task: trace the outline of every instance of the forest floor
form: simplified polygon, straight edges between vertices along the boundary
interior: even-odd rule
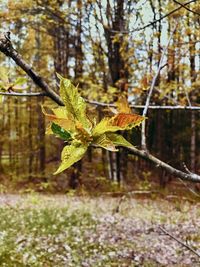
[[[200,258],[193,252],[162,231],[162,228],[200,254],[200,203],[196,201],[191,201],[174,197],[166,199],[157,198],[153,199],[145,198],[135,198],[131,196],[114,198],[109,196],[95,198],[60,195],[44,195],[33,193],[25,195],[14,195],[4,194],[0,195],[0,266],[17,267],[55,267],[96,267],[100,266],[104,267],[156,266],[191,266],[196,267],[200,266]]]

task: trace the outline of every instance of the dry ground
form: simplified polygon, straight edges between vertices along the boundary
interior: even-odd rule
[[[170,199],[137,199],[133,196],[114,198],[105,196],[96,198],[84,197],[73,197],[61,195],[46,196],[33,193],[28,195],[0,195],[0,202],[1,215],[0,230],[0,266],[46,266],[93,267],[100,266],[105,267],[116,266],[192,266],[196,267],[200,266],[200,258],[167,235],[161,231],[160,226],[191,247],[200,254],[200,203],[174,197]]]

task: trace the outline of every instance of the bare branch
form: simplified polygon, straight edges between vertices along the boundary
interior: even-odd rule
[[[162,53],[158,68],[158,69],[154,77],[153,78],[149,91],[148,95],[147,96],[145,105],[142,116],[143,114],[144,118],[147,114],[148,109],[150,102],[151,97],[158,77],[162,68],[164,58],[170,43],[172,37],[176,29],[177,25],[176,23],[176,25],[170,36],[166,46]],[[141,137],[141,145],[143,150],[147,150],[146,141],[145,129],[146,124],[145,119],[142,124]]]
[[[118,33],[120,32],[121,34],[125,34],[134,32],[143,30],[157,23],[158,22],[162,21],[164,18],[168,17],[177,11],[186,6],[190,4],[191,3],[196,2],[196,0],[192,0],[190,1],[189,1],[185,3],[173,10],[159,18],[149,23],[142,27],[138,28],[128,31],[117,31],[112,30],[110,31]]]
[[[52,90],[39,74],[36,73],[22,58],[20,54],[19,55],[15,49],[14,49],[10,40],[6,34],[1,34],[0,37],[0,51],[6,55],[7,56],[13,59],[17,65],[21,67],[28,75],[33,81],[36,85],[40,87],[46,94],[49,97],[58,104],[61,105],[63,105],[63,103],[59,96]]]
[[[183,180],[188,181],[200,183],[200,176],[196,174],[192,173],[189,174],[179,170],[173,167],[157,158],[146,151],[137,149],[138,148],[132,147],[130,148],[127,149],[132,152],[134,155],[139,156],[139,157],[151,162],[157,167],[167,171],[168,173],[177,177],[179,177]]]
[[[164,233],[173,239],[186,248],[192,252],[197,256],[200,257],[200,254],[194,250],[194,249],[183,242],[171,234],[163,228],[160,226],[159,225],[159,229]]]
[[[148,107],[148,109],[157,110],[196,110],[196,111],[200,110],[200,106],[182,106],[178,105],[174,106],[167,105],[169,106],[162,106],[156,105],[154,106],[152,105]],[[45,92],[43,93],[17,93],[13,92],[11,93],[5,92],[1,92],[0,90],[0,95],[11,96],[32,96],[48,96]],[[113,103],[107,103],[95,101],[84,99],[87,103],[92,105],[104,107],[118,107]],[[145,106],[143,105],[130,105],[131,108],[136,109],[144,109]]]
[[[197,197],[200,198],[200,194],[199,194],[193,190],[190,186],[186,185],[188,184],[186,183],[180,178],[179,179],[180,181],[185,187],[187,189],[193,194]]]
[[[23,93],[9,92],[11,93],[7,92],[0,92],[0,95],[9,96],[25,97],[36,97],[43,96],[47,96],[47,94],[45,93]]]
[[[185,9],[190,12],[196,15],[200,16],[200,13],[196,12],[197,11],[192,10],[185,5],[176,0],[174,0],[172,1],[176,3],[177,4],[178,4]]]
[[[147,108],[149,109],[158,110],[200,110],[200,106],[189,106],[175,105],[177,106],[166,105],[162,106],[158,105],[151,105]],[[108,103],[96,101],[92,101],[92,100],[85,99],[86,102],[92,105],[104,107],[117,107],[116,104],[112,103]],[[132,105],[134,104],[128,106],[132,107],[130,108],[140,109],[144,109],[145,105]]]

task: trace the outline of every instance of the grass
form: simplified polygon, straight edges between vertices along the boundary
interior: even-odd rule
[[[9,267],[60,267],[64,266],[81,267],[144,266],[172,266],[170,260],[174,259],[174,266],[189,266],[183,264],[190,259],[191,266],[198,266],[197,259],[187,251],[186,251],[173,241],[157,232],[157,226],[162,225],[173,232],[177,233],[177,229],[182,233],[182,237],[187,238],[195,249],[199,249],[199,242],[200,242],[198,225],[200,212],[199,214],[198,204],[191,204],[187,202],[170,203],[164,200],[155,201],[149,200],[120,199],[110,198],[83,198],[59,196],[43,196],[35,194],[20,197],[10,196],[5,201],[2,201],[0,208],[0,266]],[[115,209],[120,209],[117,213]],[[182,265],[178,264],[180,260]]]
[[[90,214],[88,213],[78,211],[69,215],[67,208],[54,209],[52,208],[30,209],[26,208],[18,211],[5,207],[0,209],[1,218],[0,225],[1,232],[0,235],[0,258],[1,266],[38,266],[64,266],[66,261],[68,261],[68,266],[79,266],[82,256],[85,257],[87,252],[89,253],[90,247],[87,241],[85,243],[85,231],[89,232],[94,231],[95,223]]]

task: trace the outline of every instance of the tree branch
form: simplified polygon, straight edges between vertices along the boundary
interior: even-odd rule
[[[0,95],[9,96],[25,97],[34,97],[32,96],[36,97],[43,96],[47,96],[47,94],[45,93],[24,93],[8,92],[0,92]]]
[[[170,105],[163,105],[165,106],[159,105],[151,105],[147,108],[149,109],[158,110],[200,110],[200,106],[186,106],[178,105],[174,106]],[[112,103],[108,103],[96,101],[85,99],[86,102],[92,105],[104,107],[117,107],[116,104]],[[132,104],[128,106],[132,107],[130,108],[140,109],[144,109],[145,105],[136,105]]]
[[[196,111],[200,110],[200,106],[183,106],[179,105],[173,106],[167,105],[163,106],[157,105],[151,105],[147,108],[149,109],[156,110],[196,110]],[[1,92],[0,90],[0,95],[11,96],[17,96],[21,97],[25,96],[29,97],[33,96],[37,97],[44,96],[48,96],[45,92],[43,93],[27,93],[5,92]],[[107,103],[95,101],[84,99],[87,103],[92,105],[104,107],[118,107],[113,103]],[[128,106],[132,107],[130,108],[137,109],[144,109],[145,106],[143,105],[135,105],[133,104]]]
[[[188,11],[196,15],[200,16],[200,13],[196,12],[197,11],[192,10],[185,5],[176,0],[173,0],[173,2],[179,5]]]
[[[13,47],[11,42],[9,38],[10,37],[5,34],[1,34],[0,37],[0,51],[6,55],[7,56],[13,59],[17,65],[21,67],[28,75],[33,81],[36,85],[40,87],[46,94],[46,95],[54,101],[59,105],[63,105],[63,103],[59,96],[54,92],[42,78],[39,74],[38,74],[23,60],[21,56]]]
[[[194,173],[186,173],[175,168],[157,158],[152,155],[146,151],[137,149],[138,148],[133,147],[127,149],[132,152],[135,155],[148,161],[152,163],[158,168],[160,168],[167,171],[170,174],[180,178],[185,181],[195,182],[199,183],[200,181],[200,176]]]

